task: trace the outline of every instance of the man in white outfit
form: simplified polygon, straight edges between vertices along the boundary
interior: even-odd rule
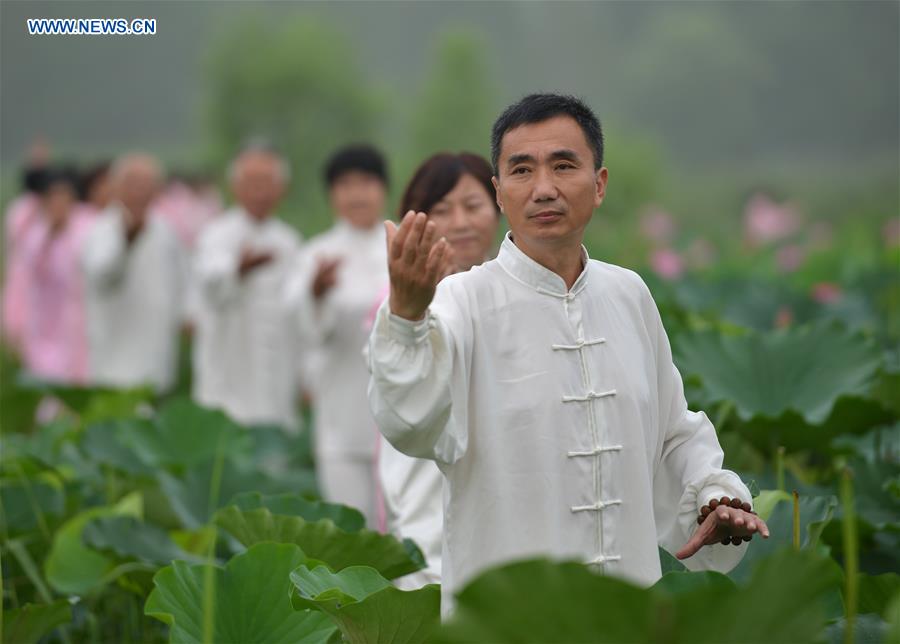
[[[222,409],[237,421],[247,425],[275,424],[290,430],[296,428],[297,355],[297,336],[283,301],[283,288],[300,244],[300,237],[293,229],[276,218],[275,209],[285,193],[289,178],[289,169],[285,160],[267,146],[257,144],[245,148],[230,165],[229,177],[237,205],[210,223],[201,234],[195,251],[196,333],[194,343],[194,397],[201,404]]]
[[[165,222],[151,213],[151,205],[162,185],[163,171],[157,160],[145,154],[129,154],[116,161],[111,171],[114,195],[113,203],[93,223],[82,250],[82,264],[85,280],[89,380],[96,384],[120,387],[151,386],[163,392],[174,384],[177,360],[178,335],[182,319],[183,294],[185,290],[186,268],[178,240]]]
[[[445,475],[442,612],[450,612],[452,595],[482,570],[514,559],[537,556],[579,558],[600,571],[649,586],[661,576],[657,545],[683,559],[689,568],[728,571],[740,561],[752,534],[768,535],[766,524],[750,512],[750,493],[736,474],[722,469],[723,454],[707,415],[689,411],[657,308],[643,280],[629,270],[588,258],[582,243],[585,228],[604,198],[607,181],[600,123],[587,105],[572,97],[538,93],[504,110],[492,129],[492,155],[498,204],[511,226],[497,259],[440,281],[449,247],[422,213],[406,216],[399,229],[387,223],[391,293],[377,314],[370,340],[370,402],[380,430],[396,448],[410,455],[434,459]],[[717,505],[720,496],[739,506]]]
[[[360,355],[368,336],[366,320],[375,298],[388,284],[386,252],[383,219],[388,180],[385,161],[378,151],[368,145],[353,145],[337,151],[326,165],[324,174],[330,202],[336,217],[334,226],[305,244],[284,296],[294,314],[306,350],[315,354],[307,374],[314,405],[316,466],[320,488],[325,499],[357,508],[364,514],[370,527],[374,527],[374,500],[375,480],[373,459],[377,435],[367,401],[368,370]]]

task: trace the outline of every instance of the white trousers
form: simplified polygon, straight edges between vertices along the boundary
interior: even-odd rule
[[[375,510],[375,480],[373,459],[351,455],[331,454],[319,454],[316,463],[319,485],[324,501],[348,505],[362,512],[366,519],[366,526],[370,529],[376,528]]]

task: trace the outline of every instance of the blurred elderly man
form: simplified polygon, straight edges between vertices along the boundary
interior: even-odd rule
[[[239,422],[246,424],[275,424],[290,429],[296,426],[295,399],[298,383],[296,364],[296,330],[290,322],[283,298],[284,283],[300,244],[299,235],[273,215],[285,192],[289,177],[289,166],[280,156],[266,146],[254,145],[243,150],[230,166],[229,177],[237,205],[207,226],[201,235],[195,252],[195,274],[198,299],[194,351],[194,396],[199,403],[222,409]]]
[[[177,238],[163,221],[152,215],[151,205],[162,184],[163,172],[159,162],[146,154],[135,153],[126,155],[115,162],[112,169],[113,202],[99,217],[88,235],[82,254],[82,265],[84,269],[88,326],[90,379],[97,384],[121,387],[151,386],[161,392],[173,386],[176,371],[177,341],[182,314],[182,304],[186,269]]]

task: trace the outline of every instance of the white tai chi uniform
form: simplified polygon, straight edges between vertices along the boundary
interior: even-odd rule
[[[387,530],[400,538],[411,538],[422,551],[428,567],[395,580],[395,586],[405,590],[412,590],[430,583],[441,583],[441,559],[443,520],[443,475],[433,460],[410,457],[396,450],[387,440],[382,437],[378,457],[378,470],[386,516]]]
[[[297,428],[296,399],[298,387],[298,339],[282,295],[286,278],[294,263],[301,239],[292,228],[272,216],[260,221],[253,219],[240,208],[234,208],[211,222],[202,232],[195,253],[195,271],[197,302],[194,348],[194,398],[201,404],[222,409],[237,421],[246,424],[276,424],[288,429]],[[252,270],[241,278],[239,274],[241,255],[244,248],[275,254],[273,260]]]
[[[581,559],[608,573],[648,586],[661,576],[657,544],[674,554],[693,534],[701,505],[725,494],[750,501],[750,493],[735,473],[722,469],[723,453],[707,415],[688,411],[681,381],[655,304],[644,282],[632,271],[588,258],[583,249],[585,268],[570,290],[558,275],[527,257],[507,235],[497,259],[442,280],[424,321],[411,322],[390,314],[387,302],[379,309],[370,339],[370,402],[381,432],[404,454],[434,459],[445,474],[442,609],[447,614],[453,594],[482,570],[515,559],[538,556]],[[738,546],[708,545],[684,562],[689,568],[728,571],[742,559],[747,543]]]
[[[176,372],[179,328],[183,318],[183,306],[187,269],[179,242],[166,223],[151,213],[147,216],[143,228],[131,244],[127,243],[123,207],[114,203],[92,223],[83,248],[82,265],[84,271],[89,354],[88,359],[89,380],[97,384],[124,387],[150,385],[161,391],[169,389],[174,383]]]
[[[298,264],[286,288],[285,297],[294,314],[305,346],[316,354],[307,378],[314,398],[315,414],[315,455],[320,487],[326,500],[352,506],[363,512],[370,527],[374,527],[374,499],[375,477],[373,458],[378,435],[367,400],[368,370],[360,355],[368,336],[368,317],[375,299],[388,283],[386,244],[384,229],[380,222],[370,229],[358,229],[341,220],[326,232],[312,239],[303,247]],[[340,259],[334,287],[318,301],[312,296],[312,284],[320,259]]]

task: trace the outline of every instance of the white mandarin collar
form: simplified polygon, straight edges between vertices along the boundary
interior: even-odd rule
[[[574,297],[585,287],[587,282],[589,257],[586,248],[582,245],[581,250],[584,268],[570,290],[566,289],[565,281],[557,274],[535,261],[518,248],[512,240],[511,232],[507,232],[500,248],[497,261],[512,277],[542,293],[558,297],[567,298]]]
[[[249,214],[242,206],[236,204],[233,210],[236,212],[247,227],[252,230],[262,230],[271,227],[273,221],[277,215],[273,212],[268,215],[262,220],[257,219]]]
[[[382,219],[375,225],[367,229],[358,228],[350,224],[340,217],[335,223],[335,228],[338,233],[346,239],[366,243],[375,243],[379,242],[384,243],[386,235]]]

